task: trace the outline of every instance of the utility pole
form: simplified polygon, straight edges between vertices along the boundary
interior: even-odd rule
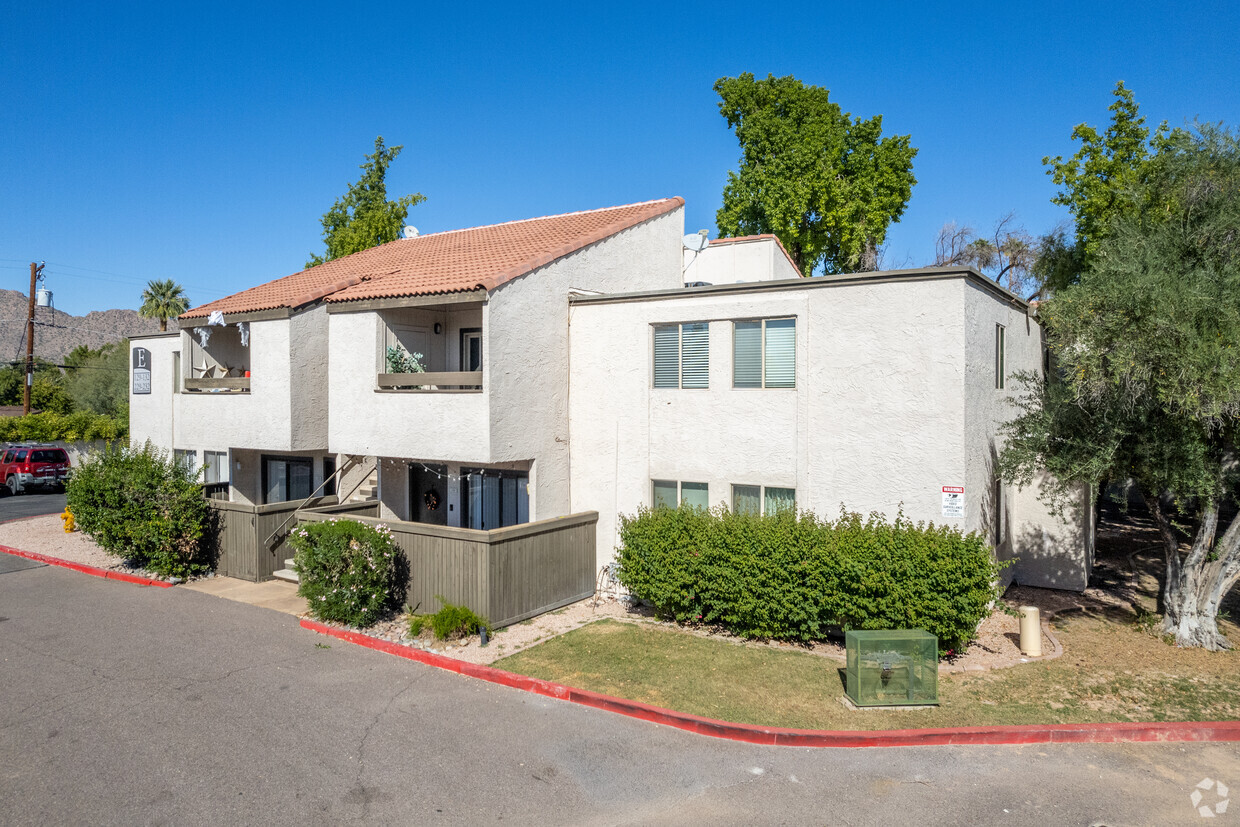
[[[24,414],[28,415],[31,411],[31,395],[34,367],[33,349],[34,345],[34,331],[35,297],[37,281],[40,279],[44,265],[30,262],[30,286],[27,325],[27,342],[26,375],[23,398]]]

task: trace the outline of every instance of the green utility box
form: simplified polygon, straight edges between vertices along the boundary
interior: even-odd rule
[[[846,695],[858,706],[937,705],[938,648],[936,636],[922,630],[852,630],[846,632]]]

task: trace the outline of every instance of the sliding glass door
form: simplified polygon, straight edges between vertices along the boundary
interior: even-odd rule
[[[461,470],[464,477],[462,504],[463,508],[462,525],[469,528],[487,530],[529,522],[528,503],[528,472],[475,468]]]

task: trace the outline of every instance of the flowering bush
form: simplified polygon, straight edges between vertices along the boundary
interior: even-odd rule
[[[381,619],[386,612],[403,604],[408,585],[408,563],[403,553],[393,542],[390,530],[382,524],[373,527],[353,520],[332,519],[327,521],[300,526],[290,534],[289,541],[295,552],[294,560],[300,579],[299,594],[307,599],[311,613],[317,620],[338,622],[365,628]]]

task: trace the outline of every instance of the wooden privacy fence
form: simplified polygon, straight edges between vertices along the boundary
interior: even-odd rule
[[[252,505],[208,498],[208,506],[214,510],[219,520],[217,539],[219,555],[216,570],[218,574],[253,581],[270,580],[273,572],[284,567],[283,560],[293,555],[286,545],[287,533],[297,524],[293,512],[310,510],[321,514],[372,516],[378,513],[378,502],[373,500],[360,503],[339,503],[334,495],[324,497],[263,505]]]
[[[385,524],[410,563],[410,579],[407,603],[422,613],[433,613],[441,607],[437,595],[454,604],[464,604],[499,628],[588,597],[595,592],[596,536],[597,511],[584,513],[492,530],[454,528],[349,515],[350,519],[370,525]],[[319,509],[297,513],[299,522],[319,522],[332,517]]]

